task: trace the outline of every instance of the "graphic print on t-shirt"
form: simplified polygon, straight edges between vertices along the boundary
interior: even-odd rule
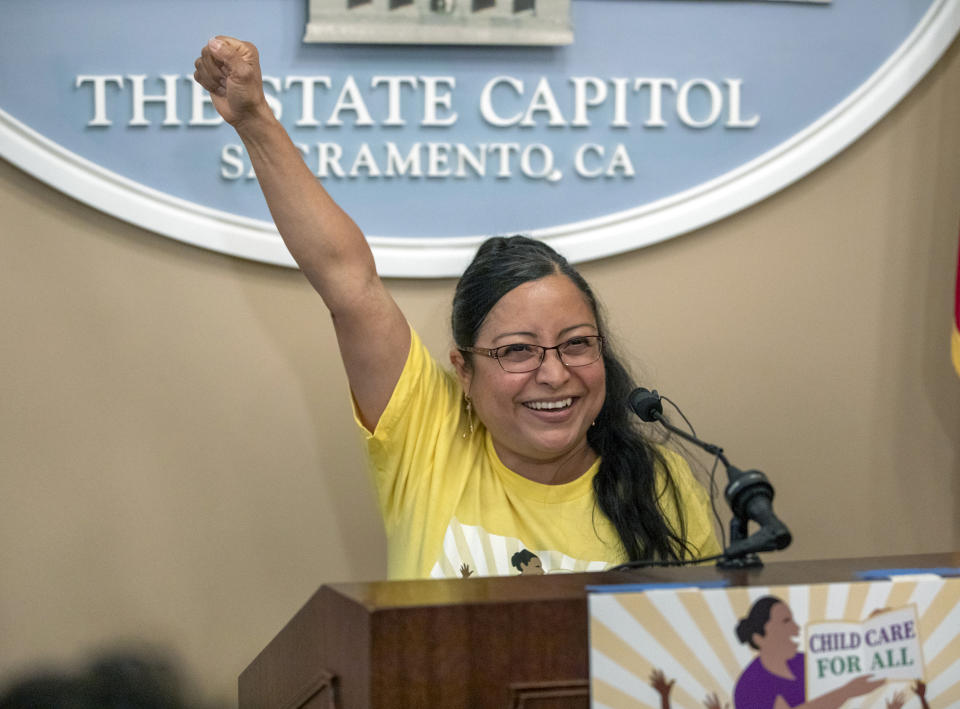
[[[440,555],[430,572],[432,578],[462,578],[482,576],[505,576],[536,573],[539,565],[540,573],[553,573],[599,571],[608,567],[608,562],[580,560],[554,550],[535,550],[519,539],[492,534],[482,527],[463,524],[454,516],[446,530]]]

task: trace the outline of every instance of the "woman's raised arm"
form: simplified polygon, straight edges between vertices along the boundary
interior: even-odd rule
[[[258,51],[253,44],[220,35],[209,41],[196,61],[195,79],[210,92],[216,110],[237,132],[245,146],[273,218],[290,253],[323,300],[332,315],[342,357],[354,397],[367,427],[372,430],[381,416],[401,372],[409,347],[409,330],[406,320],[379,278],[369,246],[358,226],[333,200],[304,163],[301,154],[268,106],[263,91]]]

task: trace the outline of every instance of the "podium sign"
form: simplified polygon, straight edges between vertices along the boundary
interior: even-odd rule
[[[591,696],[593,709],[646,708],[771,708],[779,695],[791,706],[831,695],[833,706],[885,709],[904,706],[960,707],[960,578],[944,578],[935,574],[894,574],[884,580],[726,588],[602,587],[589,595]]]

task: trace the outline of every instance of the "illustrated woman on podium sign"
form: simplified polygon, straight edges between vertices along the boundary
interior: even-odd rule
[[[757,651],[757,656],[742,672],[734,690],[735,709],[787,709],[793,707],[807,707],[819,709],[837,709],[848,699],[866,694],[884,684],[884,680],[875,680],[866,675],[852,679],[844,686],[808,702],[805,693],[804,670],[804,654],[798,651],[795,638],[801,632],[787,604],[774,596],[766,596],[755,601],[746,617],[741,619],[736,628],[737,638]]]

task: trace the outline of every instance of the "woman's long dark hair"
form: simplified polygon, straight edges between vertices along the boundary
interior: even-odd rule
[[[663,455],[643,434],[628,405],[628,397],[635,387],[634,381],[611,347],[597,300],[586,281],[560,254],[542,242],[521,236],[491,238],[483,243],[456,286],[451,317],[453,336],[457,346],[474,346],[477,334],[488,313],[505,294],[522,284],[559,273],[568,277],[583,294],[596,319],[599,331],[607,338],[603,352],[606,382],[605,400],[594,425],[588,429],[587,442],[602,460],[593,484],[598,507],[613,523],[629,559],[676,560],[691,556],[679,493]],[[664,515],[660,501],[665,495],[670,496],[677,512],[678,528],[673,528]],[[658,470],[662,472],[663,489],[658,489]]]

